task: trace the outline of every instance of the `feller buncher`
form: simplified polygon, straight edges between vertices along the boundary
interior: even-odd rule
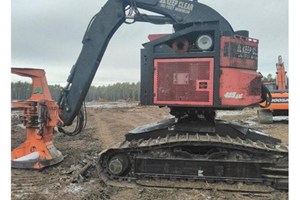
[[[127,133],[123,142],[101,152],[97,165],[99,174],[111,180],[137,181],[155,178],[183,180],[241,182],[267,184],[279,189],[288,190],[288,148],[279,140],[257,130],[234,123],[215,119],[216,110],[235,110],[258,105],[267,94],[263,94],[261,78],[257,71],[258,51],[258,40],[251,38],[246,30],[234,31],[229,22],[215,10],[197,1],[181,0],[109,0],[91,20],[82,41],[83,46],[77,61],[71,70],[65,86],[57,103],[52,100],[43,69],[12,68],[12,73],[33,78],[33,96],[24,102],[13,103],[14,107],[24,108],[23,123],[26,128],[27,139],[23,144],[12,151],[11,156],[12,167],[17,168],[39,169],[59,163],[63,160],[62,153],[56,149],[52,142],[55,127],[65,134],[74,135],[83,129],[85,115],[82,108],[87,93],[110,40],[119,27],[125,23],[141,22],[159,24],[172,24],[174,32],[167,34],[151,34],[141,50],[141,75],[140,104],[145,105],[153,105],[168,107],[173,118],[139,127]],[[64,127],[71,125],[77,115],[75,132],[65,131]],[[142,10],[150,11],[154,14],[142,14]]]

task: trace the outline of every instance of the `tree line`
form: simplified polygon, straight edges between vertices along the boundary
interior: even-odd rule
[[[262,79],[262,82],[275,82],[276,80],[276,78],[273,78],[272,74],[268,74],[265,78],[265,75]]]
[[[262,77],[262,82],[276,82],[276,75],[274,78],[272,74],[269,74],[265,77],[266,76]],[[286,77],[287,87],[288,87],[289,82],[289,78],[287,75]]]
[[[86,101],[99,101],[103,100],[106,101],[129,100],[139,101],[140,89],[140,82],[134,83],[130,83],[127,82],[123,83],[116,83],[111,85],[103,86],[91,86],[86,97]],[[11,100],[24,100],[29,98],[32,92],[32,84],[27,82],[17,81],[19,82],[11,82]],[[54,100],[57,101],[60,95],[61,91],[63,87],[59,85],[55,84],[56,85],[49,85],[50,91]],[[272,76],[272,74],[268,74],[267,76],[262,78],[263,82],[271,81],[272,82],[276,80]]]
[[[86,97],[86,101],[109,101],[126,100],[130,100],[139,101],[140,86],[140,82],[134,83],[130,83],[124,82],[126,83],[116,83],[111,85],[103,86],[91,86]],[[27,82],[17,81],[19,82],[11,82],[11,100],[23,100],[27,99],[31,96],[32,90],[32,84]],[[62,86],[58,85],[48,85],[53,99],[57,101],[63,88]]]

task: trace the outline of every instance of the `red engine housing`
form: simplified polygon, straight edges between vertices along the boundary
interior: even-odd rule
[[[220,48],[218,57],[214,56],[208,57],[172,58],[154,58],[153,89],[153,105],[179,106],[196,107],[225,108],[225,109],[250,106],[259,102],[261,98],[261,76],[256,72],[257,68],[257,58],[258,40],[239,36],[222,36],[220,40]],[[150,38],[158,38],[162,35],[156,37],[152,35]]]

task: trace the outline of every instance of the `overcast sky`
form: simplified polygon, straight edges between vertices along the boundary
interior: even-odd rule
[[[81,41],[87,26],[91,18],[99,11],[106,1],[94,0],[11,0],[11,62],[12,66],[42,68],[46,70],[48,82],[51,84],[65,84],[72,65],[76,62],[82,46]],[[246,29],[250,31],[250,37],[259,39],[259,70],[265,76],[269,73],[275,74],[275,65],[278,55],[282,55],[288,71],[289,64],[288,53],[288,0],[253,0],[249,1],[233,0],[219,1],[221,0],[201,0],[200,2],[205,4],[213,8],[226,18],[232,26],[234,30]],[[169,33],[173,31],[171,25],[154,25],[146,23],[136,23],[132,25],[123,24],[113,37],[104,56],[93,82],[94,85],[100,85],[118,82],[135,82],[140,80],[140,51],[142,44],[148,41],[147,36],[154,33]],[[11,80],[19,80],[19,77],[14,75]]]

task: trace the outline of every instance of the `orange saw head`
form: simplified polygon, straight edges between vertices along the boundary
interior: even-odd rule
[[[11,152],[11,162],[12,168],[18,168],[39,169],[59,163],[63,160],[63,156],[60,151],[57,150],[52,141],[54,132],[54,129],[59,121],[59,109],[56,103],[52,99],[45,75],[45,71],[41,69],[19,68],[12,68],[11,72],[18,75],[32,78],[32,94],[30,98],[24,101],[12,102],[12,109],[23,109],[23,113],[21,117],[21,121],[25,127],[26,140]]]

